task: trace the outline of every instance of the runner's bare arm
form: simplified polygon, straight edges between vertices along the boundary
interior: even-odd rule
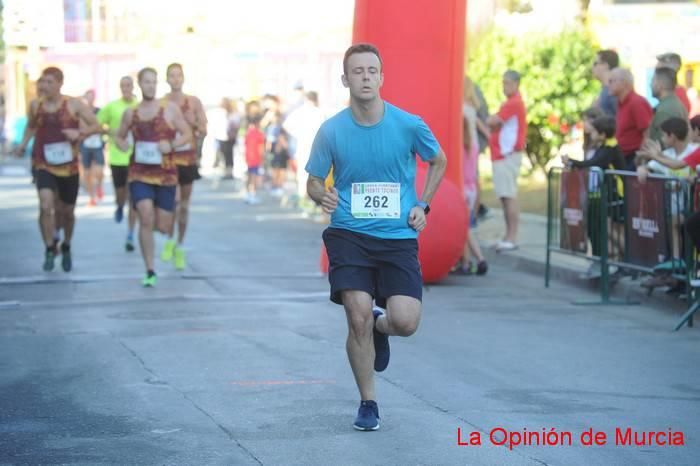
[[[447,158],[440,147],[438,154],[428,162],[429,166],[424,188],[423,192],[421,196],[421,200],[429,204],[438,188],[446,170],[447,162]],[[419,232],[423,230],[427,223],[425,211],[421,206],[414,206],[409,213],[408,224],[414,229]]]
[[[129,144],[127,140],[129,129],[131,125],[134,110],[128,108],[124,113],[121,120],[120,126],[115,135],[115,141],[118,148],[123,151],[127,151],[129,148]]]
[[[314,176],[310,175],[307,182],[307,192],[313,201],[322,206],[323,211],[328,214],[333,213],[337,207],[338,203],[338,193],[335,187],[325,188],[325,180]]]
[[[32,100],[29,106],[28,113],[28,123],[25,129],[24,134],[22,140],[18,146],[17,145],[13,151],[13,154],[18,157],[23,155],[29,142],[34,136],[37,130],[33,122],[35,113],[38,106],[38,100]]]
[[[200,99],[194,97],[195,103],[196,134],[195,135],[196,138],[204,138],[207,134],[207,123],[208,125],[207,117]]]
[[[440,147],[438,154],[428,162],[429,166],[426,178],[423,192],[421,196],[421,200],[430,203],[436,192],[441,182],[446,170],[447,164],[447,159],[445,154]]]
[[[188,143],[195,145],[194,144],[193,134],[190,126],[187,122],[178,106],[173,103],[168,103],[167,112],[170,118],[170,122],[175,128],[179,132],[179,136],[172,141],[169,141],[173,147],[178,147]]]
[[[101,126],[98,122],[94,112],[84,103],[78,99],[72,99],[71,101],[74,107],[76,114],[85,125],[84,128],[80,130],[80,136],[82,137],[101,132]]]

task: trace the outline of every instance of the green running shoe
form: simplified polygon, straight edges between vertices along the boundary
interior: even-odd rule
[[[184,270],[186,266],[185,252],[184,249],[180,248],[181,247],[176,247],[174,251],[175,259],[175,268],[178,270]]]
[[[142,282],[143,287],[153,287],[156,285],[157,279],[155,273],[151,274],[147,273]]]
[[[162,261],[167,262],[171,261],[174,255],[174,251],[176,247],[176,242],[173,240],[166,240],[160,257]]]

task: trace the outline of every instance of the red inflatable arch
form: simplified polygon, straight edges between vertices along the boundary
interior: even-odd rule
[[[468,228],[468,215],[463,195],[461,162],[463,138],[462,131],[462,112],[466,0],[356,0],[353,35],[353,43],[368,42],[377,46],[382,55],[385,78],[381,93],[383,98],[405,110],[421,116],[433,131],[448,159],[447,173],[432,203],[427,227],[419,236],[419,257],[425,283],[436,282],[445,277],[461,255]],[[421,162],[418,168],[416,183],[419,195],[423,188],[427,166]],[[327,258],[322,250],[321,269],[327,272]]]

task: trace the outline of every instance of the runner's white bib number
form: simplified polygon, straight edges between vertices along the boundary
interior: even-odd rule
[[[46,162],[51,165],[62,165],[71,162],[73,158],[73,153],[71,145],[69,142],[57,142],[57,143],[44,144],[44,154]]]
[[[401,214],[400,197],[400,183],[353,183],[351,191],[351,214],[356,218],[400,218]]]
[[[136,141],[135,144],[135,160],[137,163],[149,165],[162,165],[162,154],[158,148],[158,142]]]
[[[83,141],[84,146],[89,149],[98,149],[102,148],[102,139],[100,134],[92,134]]]

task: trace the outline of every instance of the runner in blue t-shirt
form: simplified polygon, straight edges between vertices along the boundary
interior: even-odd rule
[[[307,185],[308,195],[331,215],[331,225],[323,234],[330,265],[331,301],[344,306],[348,322],[347,353],[362,399],[354,427],[359,430],[375,430],[379,428],[379,415],[375,397],[373,368],[382,372],[389,363],[388,335],[409,336],[415,332],[421,316],[422,278],[417,256],[417,235],[425,227],[429,204],[444,174],[447,160],[436,139],[421,118],[410,114],[382,100],[379,90],[383,83],[382,62],[377,48],[368,44],[357,44],[347,50],[344,57],[342,83],[350,92],[350,106],[325,122],[316,135],[306,170],[310,175]],[[422,197],[418,199],[415,190],[416,154],[430,164]],[[323,181],[333,168],[334,187],[326,189]]]

